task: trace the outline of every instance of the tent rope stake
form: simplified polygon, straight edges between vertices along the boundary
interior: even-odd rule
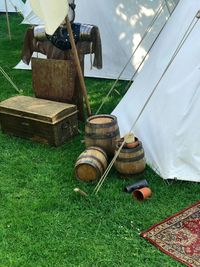
[[[186,31],[173,54],[171,59],[164,70],[160,78],[154,87],[150,95],[145,102],[143,106],[143,107],[138,115],[135,120],[131,127],[129,132],[131,132],[134,128],[136,124],[141,116],[153,95],[158,87],[158,86],[168,70],[171,65],[179,52],[188,38],[191,33],[194,29],[196,25],[199,20],[200,16],[198,15],[200,14],[199,11],[198,11],[194,18],[193,18]],[[99,191],[103,184],[108,174],[111,169],[121,150],[125,142],[126,141],[124,141],[118,150],[107,168],[105,172],[102,176],[94,190],[94,194],[96,195]]]

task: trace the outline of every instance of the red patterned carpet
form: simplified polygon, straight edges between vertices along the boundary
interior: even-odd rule
[[[147,230],[141,233],[142,238],[143,237],[160,249],[160,250],[188,266],[196,267],[200,267],[200,201],[193,205],[186,209],[185,209],[171,217],[153,226]]]

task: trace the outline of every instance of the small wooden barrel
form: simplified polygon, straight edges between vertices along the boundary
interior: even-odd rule
[[[97,147],[89,147],[79,156],[75,165],[75,172],[77,179],[87,182],[95,181],[101,178],[107,167],[107,156],[106,154],[101,148]]]
[[[115,167],[118,172],[125,175],[130,175],[140,173],[145,169],[145,165],[144,152],[142,145],[142,144],[139,140],[139,145],[134,148],[122,148],[114,164]]]
[[[85,131],[85,143],[86,147],[95,146],[97,146],[103,149],[107,154],[111,156],[114,155],[116,144],[116,140],[120,138],[120,134],[116,116],[110,115],[96,115],[88,118],[86,122]]]

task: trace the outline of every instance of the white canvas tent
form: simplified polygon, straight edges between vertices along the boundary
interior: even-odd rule
[[[199,0],[181,0],[162,33],[153,48],[143,68],[135,80],[133,85],[113,112],[117,116],[122,135],[130,131],[139,114],[140,114],[148,98],[150,99],[134,128],[133,131],[143,143],[146,154],[146,159],[149,164],[159,175],[165,179],[175,179],[200,182],[200,125],[198,120],[200,112],[200,43],[198,39],[200,35],[200,19],[186,39],[179,52],[175,57],[171,64],[169,64],[176,49],[179,45],[181,40],[186,33],[188,28],[192,29],[192,25],[198,20],[194,17],[200,8]],[[155,91],[151,98],[151,93]]]
[[[24,6],[24,2],[23,4],[22,0],[6,0],[7,6],[8,12],[19,12],[23,13]],[[6,12],[5,1],[5,0],[0,0],[0,12]]]
[[[21,22],[24,24],[28,24],[37,25],[44,24],[42,20],[36,15],[35,14],[32,10],[31,5],[29,1],[30,0],[27,0],[24,6],[23,15],[24,16],[24,20]]]
[[[138,1],[134,0],[111,0],[107,1],[81,0],[77,0],[76,20],[82,22],[98,25],[101,33],[103,52],[103,62],[104,66],[102,71],[96,70],[97,69],[90,70],[90,62],[88,56],[86,63],[86,76],[106,78],[115,78],[117,77],[135,49],[140,41],[143,34],[153,18],[162,1],[158,0],[153,1],[145,0]],[[148,48],[159,31],[169,14],[165,6],[162,13],[152,31],[147,37],[131,61],[121,78],[124,79],[130,79],[142,58],[145,55]],[[83,12],[83,10],[87,10],[89,6],[88,12]]]
[[[103,51],[103,70],[96,70],[94,67],[91,71],[90,56],[87,57],[85,67],[85,76],[107,78],[115,78],[117,77],[135,49],[140,41],[143,34],[155,15],[155,13],[163,2],[163,0],[143,0],[139,1],[135,0],[110,0],[108,1],[104,0],[100,1],[88,0],[76,0],[76,22],[87,23],[96,25],[99,27],[101,35]],[[156,36],[169,15],[167,7],[165,6],[157,22],[150,33],[140,47],[122,76],[121,79],[130,79],[135,70]],[[28,1],[26,1],[24,12],[24,23],[36,24],[41,23],[37,16],[35,16]],[[166,0],[169,6],[173,9],[175,1]],[[21,69],[24,65],[20,65]]]

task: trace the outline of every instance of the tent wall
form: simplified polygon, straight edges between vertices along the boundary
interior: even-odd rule
[[[104,68],[100,71],[95,69],[91,70],[89,56],[87,57],[85,75],[87,76],[113,78],[117,77],[127,62],[140,41],[143,34],[153,18],[162,1],[158,0],[153,1],[147,0],[135,1],[137,0],[111,0],[107,1],[105,0],[101,1],[87,0],[77,0],[76,21],[83,23],[90,23],[98,26],[99,27],[102,39],[103,53],[103,60]],[[130,79],[142,58],[145,55],[148,48],[164,22],[169,15],[167,9],[165,8],[152,31],[147,37],[131,61],[131,62],[121,77],[123,79]]]
[[[22,24],[26,24],[37,25],[43,24],[43,21],[36,15],[35,14],[32,10],[29,0],[27,0],[24,6],[23,14],[24,18],[24,21],[23,19]]]
[[[93,24],[98,26],[100,30],[102,40],[103,52],[103,69],[101,70],[91,69],[89,55],[86,59],[85,70],[85,76],[94,77],[111,78],[115,78],[117,77],[135,49],[140,41],[143,34],[153,18],[160,5],[165,0],[156,0],[152,1],[148,0],[139,0],[141,1],[133,0],[110,0],[108,1],[104,0],[100,1],[96,0],[76,0],[76,22]],[[136,53],[128,67],[120,79],[130,79],[135,70],[159,31],[169,15],[167,8],[165,7],[160,17],[151,32]],[[24,23],[38,24],[40,22],[31,10],[29,2],[27,0],[24,10]],[[175,0],[166,0],[169,4],[170,8],[173,9],[174,3]]]
[[[20,0],[6,0],[8,12],[19,12],[23,13],[24,5],[24,3]],[[0,12],[6,12],[5,3],[5,1],[4,0],[0,0]]]
[[[200,43],[197,38],[200,34],[200,20],[196,25],[184,43],[180,51],[177,55],[161,80],[157,88],[156,85],[159,81],[168,65],[175,51],[193,19],[196,20],[195,16],[200,7],[199,0],[181,0],[162,33],[153,48],[143,68],[135,80],[133,85],[113,112],[118,118],[120,129],[122,135],[129,132],[145,104],[152,92],[156,89],[133,130],[135,134],[143,143],[146,154],[146,159],[149,164],[159,175],[165,179],[175,179],[200,182],[200,151],[199,147],[200,133],[200,125],[198,122],[200,111],[200,97]]]

